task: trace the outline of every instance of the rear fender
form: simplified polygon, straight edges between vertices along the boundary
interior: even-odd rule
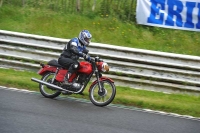
[[[107,77],[103,77],[102,75],[102,77],[98,79],[101,81],[103,81],[108,80],[112,82],[113,83],[115,82],[111,79]],[[99,81],[95,80],[90,86],[89,90],[90,92],[91,87]]]
[[[37,72],[39,75],[43,75],[48,72],[56,72],[57,67],[53,66],[45,65]]]

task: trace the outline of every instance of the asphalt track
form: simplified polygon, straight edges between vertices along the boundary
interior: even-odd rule
[[[79,99],[75,99],[71,98],[61,97],[54,99],[50,99],[44,98],[41,94],[34,92],[30,92],[25,90],[11,89],[0,87],[0,133],[200,133],[200,119],[186,116],[182,116],[169,114],[160,112],[160,113],[153,111],[142,110],[135,108],[131,108],[118,105],[112,105],[105,107],[99,107],[95,106],[89,101]]]

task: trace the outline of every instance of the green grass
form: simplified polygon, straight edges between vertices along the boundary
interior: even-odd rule
[[[64,38],[69,39],[77,36],[79,32],[83,29],[88,29],[92,33],[93,37],[92,42],[104,43],[107,44],[123,46],[137,48],[161,51],[175,53],[200,56],[199,50],[200,40],[200,32],[187,31],[152,27],[142,25],[138,25],[132,22],[123,22],[114,17],[109,16],[104,18],[99,14],[92,13],[82,14],[81,15],[77,13],[65,14],[61,12],[55,12],[50,10],[44,9],[38,9],[30,7],[26,7],[22,8],[18,7],[14,7],[11,5],[3,5],[0,9],[0,16],[4,19],[0,19],[0,29],[5,30],[21,32],[55,37]]]
[[[200,96],[196,96],[179,94],[166,94],[158,92],[156,92],[141,90],[132,89],[130,88],[117,86],[117,93],[115,98],[113,102],[111,103],[136,107],[162,111],[181,114],[184,115],[190,115],[196,117],[200,117]],[[35,91],[39,91],[38,84],[39,83],[32,82],[31,79],[33,77],[40,79],[42,77],[35,72],[27,71],[22,71],[11,69],[2,69],[1,67],[0,72],[0,77],[4,77],[0,80],[0,86],[14,87],[18,88],[31,90]],[[70,97],[89,99],[88,92],[89,84],[84,92],[85,96],[73,94]]]

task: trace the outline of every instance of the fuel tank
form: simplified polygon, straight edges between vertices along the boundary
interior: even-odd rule
[[[80,63],[80,67],[78,71],[78,72],[83,73],[89,75],[92,71],[92,64],[88,62],[83,61],[81,62]]]

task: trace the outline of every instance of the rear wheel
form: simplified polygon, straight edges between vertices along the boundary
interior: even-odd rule
[[[104,81],[100,81],[100,83],[102,87],[102,91],[103,90],[101,93],[98,85],[98,82],[97,82],[93,85],[91,87],[89,93],[90,99],[93,104],[97,106],[105,106],[109,104],[114,100],[116,93],[116,88],[114,84],[114,83],[109,80],[102,80]]]
[[[49,98],[54,98],[60,95],[61,93],[61,92],[49,86],[45,85],[44,85],[40,83],[39,86],[40,91],[43,96]],[[52,79],[53,78],[55,73],[49,72],[44,75],[43,76],[41,79],[41,80],[46,82],[51,83]],[[53,83],[56,85],[59,85],[57,84]]]

